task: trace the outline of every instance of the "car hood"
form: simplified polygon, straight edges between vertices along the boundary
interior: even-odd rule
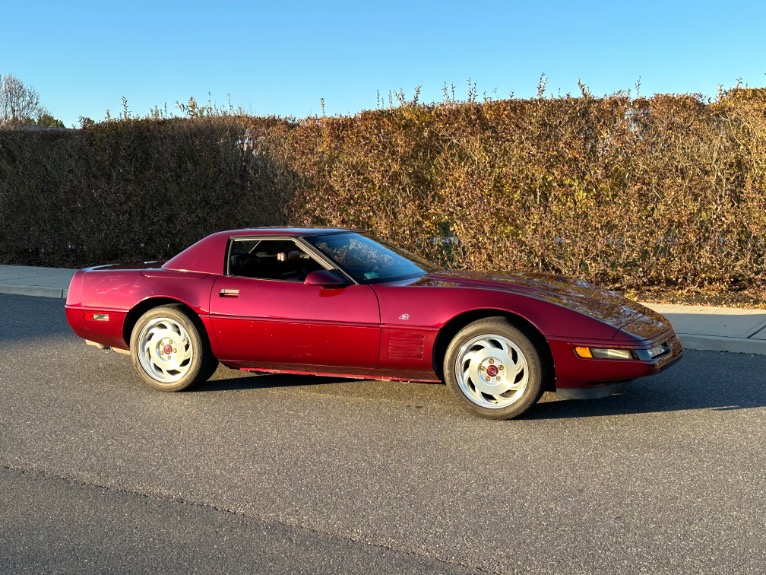
[[[440,271],[427,274],[414,284],[423,286],[483,289],[508,292],[521,295],[564,307],[606,323],[619,329],[644,316],[654,317],[656,314],[647,308],[616,293],[596,286],[585,281],[556,275],[523,272],[510,275],[500,275],[462,271]]]

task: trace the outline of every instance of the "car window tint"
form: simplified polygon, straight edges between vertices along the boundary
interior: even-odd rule
[[[322,236],[317,236],[306,238],[310,243],[332,260],[356,281],[360,283],[376,283],[386,281],[393,281],[422,276],[426,271],[402,255],[397,253],[390,247],[377,242],[366,236],[354,233],[344,233]]]
[[[231,240],[229,252],[228,275],[252,278],[302,282],[308,273],[325,268],[306,253],[292,240],[277,239],[245,238]]]

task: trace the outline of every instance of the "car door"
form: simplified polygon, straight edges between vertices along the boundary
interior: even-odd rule
[[[303,284],[307,272],[323,268],[323,264],[315,259],[291,238],[234,238],[228,252],[227,274],[217,279],[212,289],[210,306],[212,327],[220,350],[220,360],[234,362],[243,367],[258,367],[278,369],[300,368],[304,366],[323,366],[345,368],[374,368],[378,360],[380,343],[380,316],[377,298],[370,286],[356,284],[333,288]]]

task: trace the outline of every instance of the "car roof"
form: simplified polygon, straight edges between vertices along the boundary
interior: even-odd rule
[[[221,235],[242,237],[251,236],[281,236],[300,237],[338,233],[350,232],[355,231],[349,229],[329,227],[314,227],[310,228],[290,227],[264,227],[262,228],[249,228],[230,230],[219,232],[217,233]]]
[[[257,228],[237,229],[218,232],[211,234],[178,254],[163,265],[163,269],[219,274],[224,274],[225,249],[230,238],[259,237],[306,237],[318,235],[336,234],[353,232],[353,230],[338,228],[319,228],[270,227],[266,228]]]

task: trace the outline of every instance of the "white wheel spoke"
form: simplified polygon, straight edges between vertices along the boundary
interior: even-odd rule
[[[475,384],[475,378],[471,376],[470,370],[465,370],[463,374],[463,379],[466,383],[470,381],[474,382]]]
[[[465,354],[462,358],[461,364],[465,364],[467,362],[471,362],[475,361],[478,351],[472,351]]]
[[[506,357],[510,357],[510,344],[511,343],[506,340],[496,340],[496,341],[500,346],[499,350],[500,348],[502,351],[502,355]]]
[[[509,365],[513,365],[513,378],[511,379],[515,380],[518,375],[526,368],[525,364],[521,362],[519,362],[515,364],[509,362]]]
[[[192,354],[192,350],[191,346],[188,342],[188,340],[184,340],[182,344],[183,347],[178,349],[178,359],[179,363],[183,363],[183,361],[191,358]]]
[[[517,391],[525,388],[527,383],[526,378],[522,378],[518,383],[508,385],[508,390],[513,391]]]

